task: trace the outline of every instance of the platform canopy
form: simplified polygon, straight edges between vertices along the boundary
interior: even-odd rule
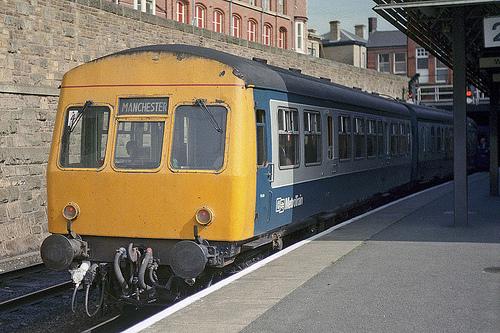
[[[479,60],[484,51],[483,18],[493,16],[500,15],[500,0],[373,0],[377,4],[373,9],[393,25],[421,46],[425,48],[447,66],[453,69],[453,62],[452,29],[455,10],[460,6],[463,10],[465,23],[466,57],[466,72],[467,80],[483,91],[488,92],[490,88],[490,76],[486,73],[481,72],[479,66]]]

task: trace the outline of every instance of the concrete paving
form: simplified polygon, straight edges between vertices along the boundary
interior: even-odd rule
[[[460,228],[453,227],[453,202],[452,183],[422,193],[371,214],[314,241],[276,260],[160,321],[149,327],[147,332],[191,332],[195,331],[218,332],[412,332],[500,332],[500,273],[484,272],[487,267],[500,267],[500,199],[488,196],[488,178],[484,173],[470,176],[470,199],[469,226]]]

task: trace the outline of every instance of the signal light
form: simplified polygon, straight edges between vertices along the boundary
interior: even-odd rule
[[[64,208],[62,213],[65,219],[66,218],[68,220],[74,220],[79,214],[79,208],[77,204],[75,203],[69,202]]]
[[[466,93],[466,97],[472,97],[473,94],[471,90],[467,90]]]
[[[213,214],[211,210],[208,208],[205,207],[198,209],[195,215],[196,222],[202,225],[208,225],[212,222],[213,218]]]

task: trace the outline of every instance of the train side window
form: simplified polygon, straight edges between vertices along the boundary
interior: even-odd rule
[[[322,156],[321,151],[322,150],[321,143],[321,117],[320,113],[316,112],[304,111],[304,141],[305,161],[305,165],[307,166],[321,163]]]
[[[452,128],[448,127],[446,129],[446,149],[447,157],[450,158],[451,156],[453,141],[451,129]]]
[[[405,132],[406,152],[406,154],[409,154],[411,151],[411,128],[409,124],[407,122],[405,125],[406,134]]]
[[[398,155],[405,155],[406,153],[407,144],[406,143],[406,129],[404,124],[402,123],[399,124],[399,128],[398,135],[399,133],[398,142]]]
[[[364,158],[366,155],[366,146],[365,127],[365,123],[364,119],[360,118],[354,118],[354,140],[355,154],[355,158]]]
[[[375,157],[377,154],[377,140],[376,121],[374,120],[368,120],[367,133],[367,156],[370,157]]]
[[[442,150],[442,129],[441,127],[437,127],[436,144],[437,149],[436,150],[437,152],[441,152]]]
[[[222,168],[224,160],[226,129],[227,109],[219,105],[208,105],[204,107],[196,105],[185,105],[177,107],[175,114],[171,157],[170,164],[173,169],[184,170],[218,170]]]
[[[433,125],[430,130],[431,142],[431,147],[430,151],[432,152],[436,152],[436,141],[437,143],[436,137],[435,128]]]
[[[339,121],[338,125],[339,127],[338,131],[339,153],[339,159],[350,159],[352,155],[351,130],[351,118],[348,116],[339,116]]]
[[[420,127],[418,131],[419,135],[418,142],[418,149],[420,153],[419,157],[420,156],[421,157],[424,155],[422,155],[425,151],[425,135],[424,131],[425,129],[424,127]]]
[[[266,147],[265,124],[265,110],[256,110],[256,132],[257,154],[257,166],[264,166],[267,160],[266,151]]]
[[[333,137],[333,133],[334,129],[333,124],[333,118],[332,116],[328,116],[327,118],[328,136],[328,159],[333,159],[334,157]]]
[[[390,154],[395,157],[398,153],[398,149],[399,129],[399,124],[397,123],[391,123],[390,130]]]
[[[288,109],[280,108],[278,111],[278,116],[279,154],[279,168],[283,167],[287,168],[294,167],[298,167],[300,163],[299,155],[299,122],[298,111],[295,109]]]
[[[445,133],[445,128],[443,128],[445,127],[441,128],[441,151],[444,152],[446,151],[446,139],[447,133]]]
[[[450,143],[449,148],[450,158],[453,158],[454,146],[454,132],[453,128],[451,128],[449,129]]]
[[[380,120],[378,120],[377,123],[377,140],[378,154],[379,156],[383,156],[384,154],[384,143],[383,126],[383,122]]]

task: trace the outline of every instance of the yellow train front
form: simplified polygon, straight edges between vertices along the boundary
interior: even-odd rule
[[[131,289],[134,274],[139,285],[148,289],[154,281],[148,280],[159,265],[168,265],[176,276],[189,280],[196,278],[208,265],[221,267],[233,260],[239,249],[234,243],[254,236],[255,187],[256,165],[255,121],[252,92],[234,72],[234,68],[220,62],[188,53],[191,47],[173,46],[169,49],[149,48],[134,50],[105,57],[73,69],[64,76],[47,172],[49,231],[53,234],[44,241],[41,250],[42,260],[50,268],[81,270],[84,276],[89,271],[102,269],[90,264],[115,263],[113,272],[124,290]],[[136,263],[135,272],[124,271],[124,266]],[[77,266],[86,262],[83,269]]]

